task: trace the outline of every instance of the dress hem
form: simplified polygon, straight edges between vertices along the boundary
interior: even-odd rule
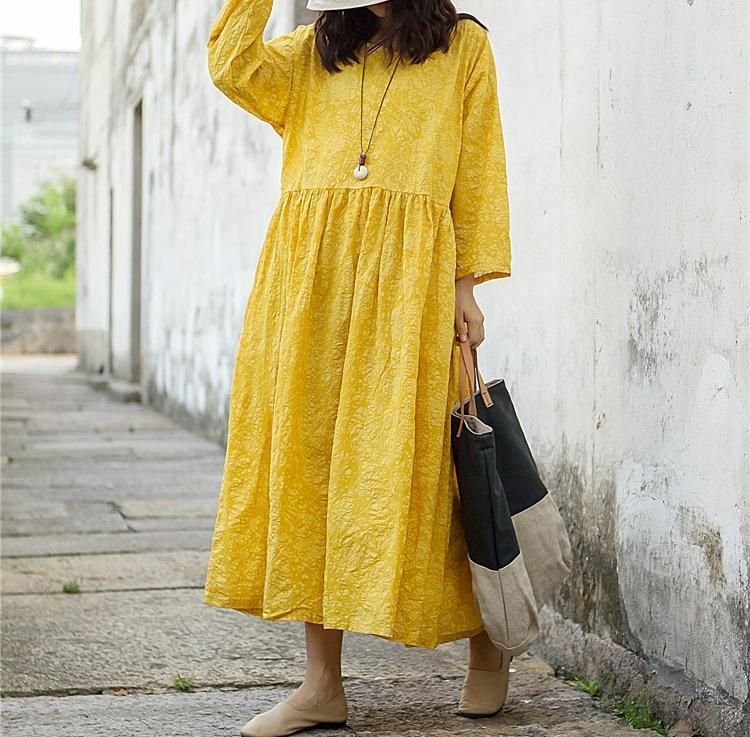
[[[484,626],[456,632],[443,634],[432,640],[427,640],[407,637],[386,628],[380,628],[367,624],[359,622],[355,619],[344,617],[323,617],[319,611],[302,607],[297,607],[275,614],[270,614],[263,611],[263,607],[259,605],[252,606],[246,602],[238,602],[211,594],[204,594],[203,604],[214,607],[234,610],[241,613],[259,617],[268,621],[306,621],[317,624],[323,624],[326,629],[338,629],[363,634],[368,634],[401,643],[408,647],[419,647],[433,650],[437,645],[456,640],[468,638],[478,634],[484,630]]]

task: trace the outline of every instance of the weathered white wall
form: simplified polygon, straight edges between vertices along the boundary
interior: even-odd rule
[[[741,704],[748,699],[750,508],[748,493],[748,148],[747,9],[741,0],[625,3],[559,0],[466,0],[460,5],[489,24],[498,66],[511,189],[513,278],[477,287],[489,338],[480,353],[485,376],[505,375],[534,449],[571,528],[578,563],[557,604],[563,614],[600,634]],[[143,382],[152,401],[222,437],[236,343],[262,239],[278,195],[280,140],[270,127],[245,115],[212,87],[206,71],[205,39],[220,3],[89,1],[84,2],[82,157],[96,155],[99,169],[81,176],[79,325],[84,366],[105,365],[108,341],[109,189],[113,188],[113,275],[111,338],[115,373],[128,373],[133,108],[142,95],[144,112],[143,313]],[[269,36],[295,26],[291,3],[278,2]]]
[[[76,268],[77,276],[76,327],[79,333],[79,354],[81,365],[90,370],[97,370],[108,365],[109,247],[109,188],[110,172],[109,127],[114,116],[110,103],[113,71],[112,65],[113,47],[110,36],[109,10],[103,3],[82,2],[82,40],[80,63],[79,160],[89,159],[97,167],[95,171],[81,167],[78,171],[77,194],[77,219]]]
[[[579,563],[559,607],[574,619],[745,703],[748,697],[750,514],[748,443],[748,8],[743,2],[620,3],[487,0],[464,4],[490,22],[498,64],[511,189],[513,278],[477,289],[487,316],[489,338],[482,352],[486,374],[505,374],[548,477],[571,525]]]
[[[236,341],[267,222],[279,193],[280,137],[267,125],[246,115],[214,89],[206,68],[206,43],[209,26],[222,4],[217,0],[191,5],[163,1],[141,5],[124,0],[88,1],[83,3],[82,157],[97,157],[98,171],[80,173],[80,194],[78,327],[82,337],[81,362],[92,371],[108,365],[108,346],[111,341],[113,373],[122,378],[130,378],[130,321],[134,107],[143,99],[142,344],[142,381],[152,401],[170,406],[223,434]],[[269,35],[285,32],[294,26],[293,5],[280,3],[274,12]],[[112,325],[109,329],[109,237],[112,241]],[[109,189],[113,192],[112,232],[109,226]]]

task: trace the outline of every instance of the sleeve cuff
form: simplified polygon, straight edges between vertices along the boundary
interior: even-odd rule
[[[474,285],[479,284],[493,279],[511,277],[511,267],[509,262],[500,263],[496,262],[484,262],[486,263],[463,264],[457,267],[455,275],[456,280],[469,275],[473,273],[474,279]]]

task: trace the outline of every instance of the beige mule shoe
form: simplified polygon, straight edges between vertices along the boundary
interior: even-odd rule
[[[241,728],[241,737],[284,737],[304,729],[312,727],[340,727],[345,726],[348,712],[344,689],[337,694],[316,708],[310,709],[298,709],[286,701],[281,701],[269,710],[256,715]]]
[[[460,702],[456,713],[463,716],[472,718],[493,716],[502,708],[507,698],[509,683],[509,668],[512,657],[502,653],[501,662],[499,668],[495,670],[487,670],[472,668],[468,668],[464,681]]]

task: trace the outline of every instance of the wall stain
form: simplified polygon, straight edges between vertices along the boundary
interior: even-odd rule
[[[657,378],[662,366],[672,364],[682,347],[676,331],[680,329],[676,313],[680,308],[679,295],[689,294],[698,299],[709,300],[715,309],[720,309],[726,285],[717,275],[729,273],[731,268],[729,254],[714,256],[704,255],[697,259],[688,259],[683,253],[673,266],[658,273],[646,272],[639,275],[634,286],[628,310],[627,365],[629,376],[636,380]]]
[[[581,624],[586,630],[611,639],[631,649],[638,649],[640,644],[630,630],[620,595],[617,565],[615,518],[615,483],[611,480],[591,482],[590,475],[579,465],[568,458],[563,439],[563,448],[556,458],[545,464],[540,462],[540,472],[564,519],[569,533],[574,560],[571,572],[558,591],[552,605],[563,616]]]
[[[724,589],[727,583],[724,572],[723,551],[723,544],[720,528],[709,524],[698,510],[684,507],[680,507],[678,512],[681,531],[687,541],[701,548],[706,562],[710,580],[717,589]]]
[[[729,254],[711,257],[704,254],[693,262],[693,267],[691,277],[694,277],[690,286],[690,293],[696,297],[707,296],[715,309],[719,310],[726,287],[725,280],[716,276],[721,272],[726,273],[730,271]]]
[[[657,376],[662,365],[671,363],[676,355],[675,337],[670,326],[671,308],[668,301],[682,285],[688,271],[688,262],[683,256],[673,267],[657,274],[649,272],[639,275],[634,286],[628,312],[628,337],[627,341],[628,373],[638,378],[653,378]]]

